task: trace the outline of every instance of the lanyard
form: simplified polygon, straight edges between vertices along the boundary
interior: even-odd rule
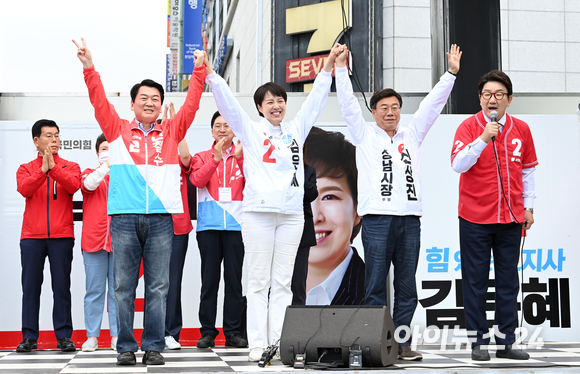
[[[224,171],[225,171],[227,163],[227,158],[232,157],[234,157],[234,159],[232,159],[231,166],[230,177],[228,185],[228,187],[231,187],[231,181],[233,174],[234,163],[235,159],[235,155],[232,155],[230,152],[230,155],[225,158],[226,159],[222,158],[223,161],[224,159]],[[218,179],[219,186],[221,187],[221,180],[219,174],[219,164],[218,167],[217,166],[216,171]],[[227,175],[224,176],[227,177]]]

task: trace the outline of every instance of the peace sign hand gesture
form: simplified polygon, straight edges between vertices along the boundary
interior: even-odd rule
[[[81,38],[82,45],[73,39],[73,43],[77,46],[78,50],[77,52],[77,56],[82,63],[84,68],[91,68],[93,65],[92,56],[86,44],[85,38]]]

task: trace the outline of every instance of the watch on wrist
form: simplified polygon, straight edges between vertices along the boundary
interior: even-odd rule
[[[533,215],[534,213],[534,208],[525,208],[525,210],[530,211]]]

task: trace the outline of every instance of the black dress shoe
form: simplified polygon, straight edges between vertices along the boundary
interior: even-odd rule
[[[225,346],[240,348],[247,348],[248,346],[248,342],[241,335],[237,333],[233,333],[226,337]]]
[[[503,358],[519,360],[528,360],[530,355],[522,350],[514,349],[511,344],[505,346],[505,349],[501,350],[497,350],[496,355],[497,358]]]
[[[488,361],[490,360],[490,356],[488,351],[486,348],[482,348],[482,346],[476,346],[472,348],[471,359],[475,361]]]
[[[37,349],[37,341],[26,338],[16,347],[16,352],[22,353],[25,352],[30,352]]]
[[[125,352],[118,354],[117,359],[116,365],[135,365],[136,363],[136,358],[134,352]]]
[[[163,357],[159,352],[155,351],[146,351],[142,359],[142,363],[145,365],[164,365],[165,361]]]
[[[197,345],[196,343],[197,348],[207,348],[214,347],[215,345],[215,337],[209,334],[203,334],[201,338],[197,341]]]
[[[76,351],[76,349],[75,345],[71,339],[72,338],[65,337],[60,339],[59,338],[57,345],[57,349],[60,349],[62,353],[63,352],[72,352]]]

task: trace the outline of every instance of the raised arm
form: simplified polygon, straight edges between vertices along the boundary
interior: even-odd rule
[[[449,96],[453,88],[455,80],[455,76],[459,70],[461,57],[462,53],[457,45],[453,44],[450,50],[447,54],[449,69],[440,79],[436,86],[431,91],[422,101],[418,110],[414,113],[414,118],[408,128],[410,132],[414,135],[417,142],[421,144],[428,132],[439,116],[443,108],[446,104]]]
[[[240,140],[245,144],[247,140],[246,129],[247,128],[252,126],[252,122],[248,114],[243,109],[231,91],[229,87],[222,77],[215,73],[206,59],[206,72],[207,76],[206,81],[211,86],[213,94],[218,110],[229,126]]]
[[[353,93],[352,84],[348,75],[348,71],[346,67],[346,59],[348,55],[348,48],[344,44],[341,48],[341,52],[336,60],[336,76],[337,98],[342,114],[350,133],[353,138],[354,144],[358,146],[363,140],[366,127],[364,118],[359,104]]]
[[[178,147],[180,156],[181,164],[183,165],[184,169],[189,170],[191,162],[191,157],[188,145],[186,140],[184,139],[179,143]]]
[[[293,121],[297,121],[300,132],[302,131],[303,140],[305,139],[319,116],[326,105],[328,95],[332,81],[332,69],[336,58],[339,52],[339,46],[337,43],[331,51],[325,63],[322,71],[317,76],[315,80],[311,91]]]
[[[181,164],[185,170],[190,170],[191,158],[188,145],[184,138],[178,145],[179,152]],[[163,113],[162,118],[162,123],[170,119],[175,117],[176,113],[174,103],[170,101],[169,105],[165,104]]]
[[[460,68],[460,60],[462,55],[462,51],[460,51],[460,47],[455,44],[454,43],[451,47],[450,52],[447,52],[448,64],[448,70],[451,74],[456,75],[458,72]]]
[[[206,70],[203,66],[207,58],[205,51],[194,51],[194,63],[195,67],[191,79],[188,92],[184,103],[175,116],[168,121],[170,132],[175,138],[178,143],[183,140],[188,129],[191,125],[199,108],[200,101],[204,86],[206,75]]]
[[[88,48],[85,40],[81,37],[82,45],[73,39],[73,43],[77,46],[77,55],[83,66],[84,79],[87,86],[90,100],[95,112],[95,117],[104,134],[107,139],[117,139],[120,129],[121,119],[118,115],[113,105],[111,105],[106,96],[105,91],[99,73],[95,71],[91,53]]]
[[[93,67],[94,65],[92,59],[92,55],[90,51],[87,46],[86,42],[84,38],[81,38],[81,43],[79,43],[73,39],[73,43],[77,46],[78,50],[77,52],[77,56],[83,65],[83,68],[87,69]]]

